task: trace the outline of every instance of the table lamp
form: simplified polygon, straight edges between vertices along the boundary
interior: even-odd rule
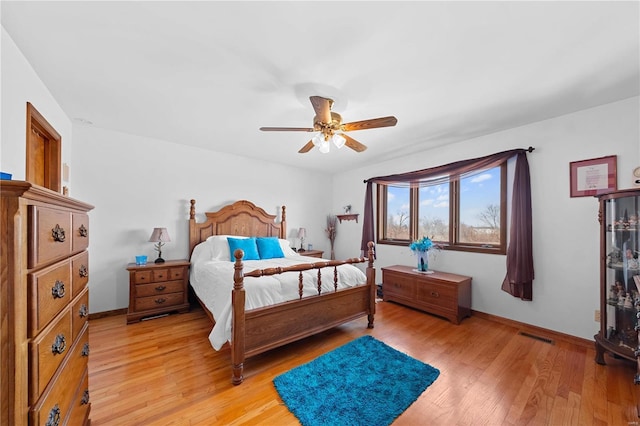
[[[298,252],[304,252],[305,250],[303,246],[303,243],[306,236],[306,229],[304,228],[299,228],[298,234],[298,238],[300,238],[300,247],[298,250]]]
[[[155,250],[158,251],[158,257],[155,261],[155,263],[163,263],[166,261],[162,257],[162,246],[167,242],[171,241],[166,228],[154,228],[151,236],[148,242],[153,242],[157,243],[155,246]]]

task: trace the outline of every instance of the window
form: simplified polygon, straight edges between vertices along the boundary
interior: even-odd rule
[[[441,179],[432,184],[411,185],[411,187],[388,184],[378,184],[378,244],[408,245],[411,241],[426,236],[443,245],[446,249],[455,250],[506,254],[506,161],[499,166],[469,173],[460,178],[451,180]]]

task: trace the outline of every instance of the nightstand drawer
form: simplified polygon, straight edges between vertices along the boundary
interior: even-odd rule
[[[183,290],[183,281],[167,281],[163,282],[146,284],[140,284],[136,285],[135,290],[137,298],[142,297],[158,295],[171,293],[182,292]]]
[[[134,278],[133,283],[137,284],[144,283],[149,283],[153,282],[152,270],[146,270],[144,271],[136,271],[134,274]]]
[[[169,270],[167,269],[154,269],[152,272],[152,278],[153,282],[164,281],[168,279],[169,274]]]
[[[184,299],[184,295],[183,291],[178,293],[171,293],[147,297],[139,297],[135,299],[135,309],[140,311],[158,309],[169,307],[182,304]]]

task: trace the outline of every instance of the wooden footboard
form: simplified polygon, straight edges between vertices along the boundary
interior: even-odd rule
[[[368,328],[373,328],[376,293],[373,245],[370,241],[367,258],[357,258],[340,261],[324,261],[287,267],[252,271],[247,273],[243,273],[242,251],[238,250],[234,253],[235,257],[234,287],[232,294],[233,323],[231,346],[232,368],[232,384],[242,384],[244,363],[246,358],[315,334],[367,315],[368,319]],[[294,271],[301,271],[368,262],[366,273],[367,280],[366,285],[342,289],[268,307],[245,311],[245,291],[243,285],[243,277],[256,277]]]

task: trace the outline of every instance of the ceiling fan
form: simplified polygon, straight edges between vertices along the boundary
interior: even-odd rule
[[[310,100],[316,114],[314,119],[312,128],[276,127],[261,127],[260,130],[265,131],[292,131],[319,132],[297,152],[301,153],[305,153],[311,150],[314,146],[318,146],[320,152],[325,153],[329,152],[330,142],[333,142],[336,147],[340,148],[345,145],[357,152],[361,152],[367,149],[365,145],[357,141],[344,133],[350,131],[395,126],[397,120],[394,116],[390,116],[347,123],[342,123],[342,117],[337,113],[330,110],[334,102],[332,99],[317,96],[310,96]]]

